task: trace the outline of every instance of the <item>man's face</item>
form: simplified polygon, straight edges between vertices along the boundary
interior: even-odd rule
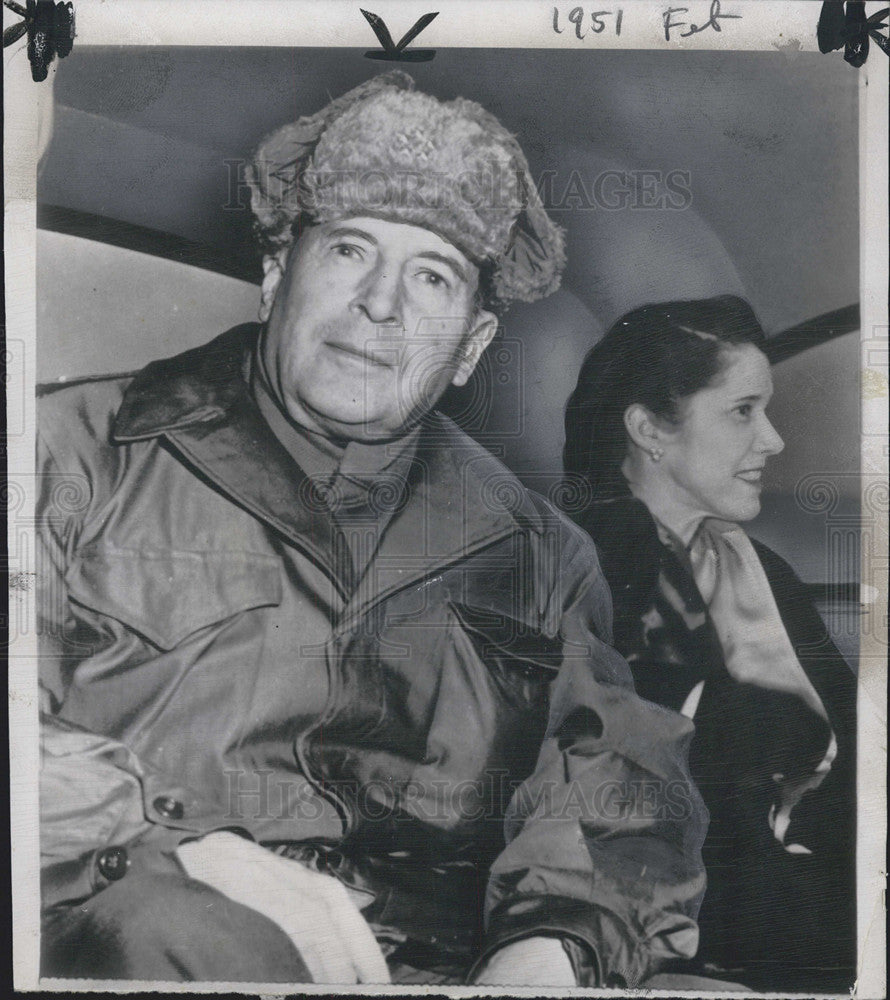
[[[464,385],[496,329],[496,317],[474,307],[478,270],[456,247],[425,228],[365,216],[315,226],[304,231],[286,259],[283,252],[267,273],[264,294],[275,293],[261,347],[262,360],[276,395],[294,422],[332,438],[365,441],[397,438],[433,407],[449,384]]]

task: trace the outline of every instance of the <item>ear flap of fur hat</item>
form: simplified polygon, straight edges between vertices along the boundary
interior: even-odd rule
[[[497,299],[506,304],[513,300],[531,302],[547,296],[559,288],[562,272],[566,263],[564,231],[550,219],[545,209],[534,181],[526,158],[515,136],[509,133],[493,115],[474,102],[462,101],[462,105],[508,148],[511,154],[524,205],[513,225],[507,249],[496,259],[496,267],[493,278],[494,292]]]
[[[545,297],[558,289],[566,261],[564,232],[547,215],[536,190],[533,189],[528,205],[515,224],[511,245],[500,261],[494,275],[494,292],[503,301],[514,299],[530,302]]]
[[[293,242],[292,222],[301,214],[317,224],[357,216],[373,216],[427,228],[448,240],[479,265],[492,267],[492,296],[503,305],[515,300],[533,301],[556,291],[565,262],[564,233],[547,215],[518,142],[496,118],[475,102],[460,98],[447,103],[413,89],[412,79],[396,70],[377,77],[357,87],[316,114],[276,131],[261,143],[249,175],[256,224],[266,248],[274,251]]]

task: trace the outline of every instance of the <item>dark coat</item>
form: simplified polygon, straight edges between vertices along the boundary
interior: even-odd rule
[[[610,645],[610,598],[589,538],[445,418],[434,413],[423,427],[412,472],[362,580],[347,581],[335,558],[331,517],[261,417],[241,374],[254,329],[235,329],[205,347],[150,366],[134,378],[112,378],[59,389],[42,400],[40,539],[44,550],[41,669],[46,698],[42,844],[45,905],[69,905],[109,884],[101,853],[111,844],[127,849],[132,870],[176,870],[171,853],[184,837],[231,826],[329,871],[375,899],[363,912],[380,938],[411,940],[477,958],[512,938],[545,932],[577,939],[595,956],[600,983],[640,982],[666,959],[695,952],[697,913],[704,881],[700,852],[706,816],[686,770],[692,723],[636,697],[627,665]],[[310,718],[299,719],[305,670],[319,663],[326,679],[321,702]],[[244,782],[233,812],[232,774]],[[263,802],[263,787],[276,791],[277,803]]]
[[[629,662],[640,695],[678,710],[697,681],[705,680],[689,762],[712,817],[704,852],[709,884],[700,918],[702,939],[698,960],[731,971],[731,977],[763,989],[846,989],[854,979],[855,935],[855,818],[856,676],[835,647],[804,586],[787,563],[764,545],[754,542],[793,647],[825,707],[838,740],[838,757],[820,788],[807,794],[794,810],[786,842],[804,844],[813,854],[790,854],[774,839],[766,817],[777,790],[771,774],[805,772],[821,759],[827,743],[828,728],[794,698],[737,683],[726,670],[719,641],[689,569],[659,538],[656,525],[644,504],[628,495],[591,504],[577,520],[593,536],[613,596],[615,645]],[[686,607],[682,617],[660,595],[659,577],[667,579]]]

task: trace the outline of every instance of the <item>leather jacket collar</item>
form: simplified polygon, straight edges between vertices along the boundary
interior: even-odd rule
[[[113,441],[122,444],[161,437],[216,486],[318,560],[336,578],[329,513],[312,500],[308,479],[265,423],[243,377],[244,363],[255,343],[260,326],[247,324],[231,329],[208,344],[147,366],[130,383],[113,425]],[[415,460],[409,476],[407,501],[383,535],[374,563],[389,559],[408,567],[392,585],[371,589],[374,602],[396,587],[400,588],[477,549],[517,531],[543,532],[542,517],[515,476],[446,417],[435,411],[424,418]]]

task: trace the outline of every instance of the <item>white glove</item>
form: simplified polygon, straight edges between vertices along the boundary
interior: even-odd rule
[[[176,855],[189,877],[205,883],[229,898],[262,914],[278,925],[291,940],[310,972],[314,982],[341,984],[390,982],[387,964],[370,928],[343,885],[333,876],[311,871],[295,861],[277,856],[259,845],[229,832],[219,831],[179,846]]]

